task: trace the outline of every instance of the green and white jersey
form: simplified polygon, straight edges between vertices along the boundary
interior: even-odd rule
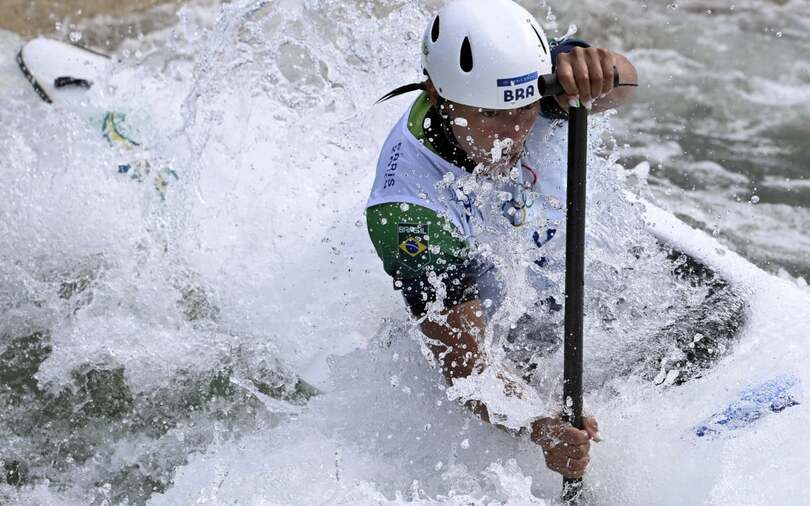
[[[423,277],[431,270],[442,272],[466,262],[477,243],[498,239],[487,232],[505,223],[524,229],[527,244],[539,247],[555,237],[557,230],[564,230],[566,131],[558,122],[540,117],[526,142],[525,154],[512,170],[507,181],[491,180],[488,193],[502,196],[497,209],[489,203],[485,206],[475,190],[469,191],[470,172],[440,156],[426,130],[429,126],[431,105],[424,92],[396,124],[384,144],[378,161],[376,177],[367,204],[367,225],[371,239],[387,273],[399,281]]]

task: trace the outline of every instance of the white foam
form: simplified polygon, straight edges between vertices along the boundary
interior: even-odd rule
[[[404,319],[404,306],[368,242],[361,213],[380,141],[409,99],[397,99],[372,108],[372,98],[419,75],[415,48],[426,16],[418,4],[377,5],[371,13],[337,3],[283,2],[255,12],[256,2],[225,4],[218,23],[207,35],[190,21],[153,36],[152,43],[175,42],[169,54],[156,53],[139,65],[127,61],[93,97],[96,105],[121,107],[145,124],[143,141],[158,160],[171,162],[181,176],[163,204],[148,185],[138,185],[114,173],[121,154],[109,150],[94,126],[72,112],[45,107],[30,91],[5,96],[0,134],[1,287],[15,303],[3,328],[17,330],[32,322],[52,328],[54,349],[37,378],[53,388],[70,383],[71,370],[86,362],[122,365],[133,392],[148,392],[182,370],[216,371],[227,357],[248,363],[275,357],[327,391],[300,410],[269,402],[269,410],[283,411],[288,417],[265,425],[223,427],[213,415],[199,413],[193,421],[216,440],[206,451],[187,455],[178,441],[195,433],[181,426],[163,439],[120,441],[108,466],[127,466],[146,450],[175,446],[186,461],[165,493],[153,495],[152,503],[357,503],[553,504],[559,495],[560,476],[545,469],[540,449],[481,423],[450,399],[437,370],[431,368]],[[807,286],[783,274],[781,280],[751,265],[724,243],[673,220],[665,211],[649,209],[660,235],[707,262],[750,294],[749,322],[733,354],[699,380],[668,389],[612,372],[633,357],[617,355],[632,348],[632,337],[591,325],[587,345],[588,408],[599,420],[605,443],[594,444],[587,482],[606,504],[800,503],[809,497],[789,479],[810,474],[804,446],[796,443],[809,419],[804,405],[770,417],[727,441],[695,441],[690,428],[728,403],[751,380],[789,371],[810,385],[806,330],[810,316]],[[627,271],[617,251],[640,222],[619,202],[610,199],[613,181],[595,182],[593,241],[605,249],[588,258],[603,302],[620,281],[636,303],[662,304],[664,285],[644,286],[645,271]],[[787,222],[795,234],[763,236],[766,226],[748,234],[764,247],[804,245],[801,211],[786,206],[769,215],[757,214],[764,204],[732,206],[729,230],[747,233],[749,224]],[[94,496],[95,471],[88,468],[83,482],[65,491],[42,482],[19,491],[2,485],[0,493],[24,503],[87,503]],[[215,321],[187,322],[177,304],[187,272],[208,289],[220,312]],[[98,275],[91,302],[77,309],[56,296],[53,278],[88,267]],[[683,76],[704,66],[675,52],[637,51],[651,77]],[[656,140],[636,153],[663,163],[683,154],[680,142]],[[556,403],[560,361],[555,354],[540,399]],[[746,181],[708,161],[695,168],[732,186]],[[727,200],[701,197],[692,216],[711,224],[713,213],[699,214],[700,203],[729,209]],[[234,381],[264,401],[255,388],[238,377]],[[4,49],[1,68],[13,68]]]

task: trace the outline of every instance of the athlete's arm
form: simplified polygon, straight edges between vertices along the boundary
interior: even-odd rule
[[[480,300],[474,299],[449,308],[444,314],[446,323],[424,320],[420,328],[428,339],[428,345],[440,365],[443,374],[448,384],[459,378],[466,377],[487,367],[486,360],[478,345],[478,336],[483,336],[485,323]],[[597,421],[590,417],[584,417],[585,430],[579,430],[555,417],[544,417],[534,420],[529,427],[516,431],[492,422],[486,405],[477,401],[469,401],[464,405],[483,420],[516,435],[528,434],[531,440],[543,448],[546,463],[549,468],[569,478],[578,478],[582,476],[589,462],[590,438],[599,441]],[[521,380],[504,375],[499,377],[503,385],[503,396],[520,396],[524,388],[531,388]]]
[[[486,359],[478,345],[478,339],[483,336],[486,323],[482,306],[476,294],[477,290],[474,273],[466,257],[466,244],[451,224],[436,212],[420,206],[390,203],[371,207],[367,211],[367,224],[370,237],[387,273],[394,278],[394,286],[402,291],[411,313],[422,320],[420,327],[427,339],[426,343],[437,361],[448,384],[483,371],[487,366]],[[587,418],[585,431],[578,430],[554,417],[539,418],[520,431],[492,422],[487,405],[478,401],[468,401],[464,405],[482,419],[514,434],[528,434],[532,441],[542,446],[548,467],[568,477],[580,477],[588,463],[589,439],[596,436],[596,421]],[[504,371],[496,376],[504,396],[522,397],[528,387],[522,379],[510,376]],[[428,317],[430,304],[436,302],[438,282],[443,285],[443,321]]]
[[[478,346],[476,336],[483,335],[484,326],[483,311],[480,300],[476,298],[452,307],[443,314],[447,317],[446,323],[435,322],[427,319],[421,323],[420,327],[423,333],[429,338],[428,345],[440,365],[443,374],[448,384],[452,383],[455,378],[466,377],[483,368],[485,363]],[[481,417],[488,421],[485,406]]]

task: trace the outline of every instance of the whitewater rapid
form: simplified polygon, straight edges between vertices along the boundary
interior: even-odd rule
[[[25,504],[203,504],[556,503],[561,479],[546,469],[539,449],[479,422],[452,401],[419,347],[418,337],[367,238],[363,213],[379,145],[410,99],[372,106],[374,100],[393,87],[418,79],[418,40],[433,2],[240,1],[217,7],[188,4],[168,27],[122,40],[112,75],[75,110],[41,104],[15,66],[19,37],[0,31],[0,312],[0,360],[14,376],[2,375],[0,435],[6,479],[0,479],[0,500]],[[804,405],[767,417],[743,432],[709,441],[695,438],[693,428],[753,383],[787,373],[810,385],[810,293],[799,276],[809,274],[807,157],[768,132],[776,125],[790,135],[802,129],[810,80],[806,63],[799,62],[777,79],[764,75],[746,81],[757,65],[721,77],[724,95],[703,97],[696,89],[713,77],[712,68],[758,41],[790,41],[797,54],[809,44],[801,29],[809,22],[796,1],[766,6],[741,1],[733,13],[708,1],[656,8],[616,0],[532,9],[555,35],[568,31],[567,20],[578,22],[580,36],[627,52],[649,84],[626,112],[596,124],[607,140],[595,146],[595,173],[607,178],[594,186],[605,208],[627,210],[627,201],[607,195],[612,188],[631,188],[710,233],[707,237],[660,216],[663,235],[716,265],[749,296],[748,325],[730,355],[703,377],[670,389],[633,375],[611,376],[608,365],[636,360],[623,354],[639,335],[605,331],[590,340],[585,364],[592,366],[585,406],[598,418],[605,442],[594,446],[587,479],[599,504],[796,504],[810,499],[798,483],[810,470],[802,433],[810,418]],[[139,155],[178,171],[164,201],[151,187],[120,176],[113,168],[133,154],[111,149],[90,119],[107,110],[125,111],[145,147]],[[677,51],[695,20],[717,29],[715,37],[696,37],[706,52]],[[597,238],[623,233],[622,226],[641,223],[641,216],[610,216],[595,222]],[[658,284],[628,276],[635,302],[661,303]],[[611,253],[600,276],[624,261]],[[758,262],[775,276],[752,266],[734,251]],[[757,115],[764,102],[779,114]],[[300,378],[324,392],[313,397]],[[549,381],[559,377],[549,362]],[[589,9],[581,21],[575,9]]]

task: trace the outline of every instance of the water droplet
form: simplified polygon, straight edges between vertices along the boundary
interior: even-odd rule
[[[783,32],[779,31],[777,32],[775,33],[777,34],[775,34],[777,38],[781,38],[783,36]]]
[[[409,210],[410,206],[408,203],[401,203],[399,207],[400,207],[401,211],[405,212]]]
[[[426,193],[427,192],[421,191],[418,193],[418,197],[423,200],[427,200],[428,198],[428,194]]]
[[[575,24],[569,24],[569,25],[568,29],[566,33],[563,37],[563,39],[567,38],[572,37],[577,33],[578,29],[577,25]]]
[[[385,218],[381,218],[380,220],[380,224],[382,225],[386,225],[388,222],[389,221]]]
[[[362,226],[362,222],[361,220],[357,220],[355,223],[356,228],[357,227],[361,227]]]
[[[461,441],[460,446],[463,449],[468,449],[470,446],[469,439],[465,439]]]
[[[458,117],[453,120],[453,121],[455,125],[462,127],[467,127],[469,122],[465,119],[467,118]]]
[[[665,386],[669,386],[673,384],[679,375],[680,371],[677,369],[673,369],[669,371],[668,372],[665,379],[663,383]]]
[[[397,288],[401,288],[403,285],[402,281],[400,280],[395,280],[394,285]]]
[[[492,306],[493,302],[492,300],[487,298],[488,299],[484,299],[484,300],[482,303],[485,308],[488,308]]]
[[[74,31],[69,34],[70,41],[74,43],[78,43],[82,38],[82,32],[78,31]]]
[[[671,10],[675,10],[678,8],[678,4],[674,2],[673,2],[669,4],[668,3],[667,8]]]
[[[427,130],[428,129],[431,127],[431,118],[427,117],[424,120],[423,125],[423,129]]]
[[[760,202],[760,197],[756,196],[758,195],[753,195],[750,200],[751,205],[752,204],[756,204]]]

